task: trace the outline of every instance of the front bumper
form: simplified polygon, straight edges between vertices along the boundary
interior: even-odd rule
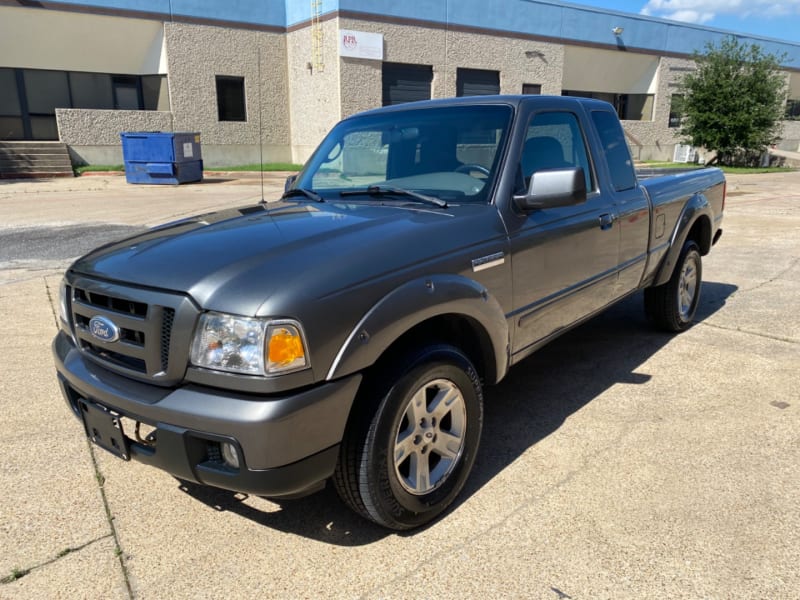
[[[361,381],[359,374],[299,391],[290,395],[260,396],[195,385],[166,388],[135,381],[109,371],[82,356],[66,333],[60,332],[54,340],[52,347],[62,394],[76,417],[81,418],[79,405],[82,400],[97,404],[123,417],[155,428],[155,443],[144,443],[130,437],[131,432],[126,429],[130,457],[168,472],[180,479],[251,494],[276,497],[300,495],[318,488],[334,471],[340,444],[352,403]],[[236,470],[219,461],[215,450],[222,441],[233,444],[239,452],[240,466]]]

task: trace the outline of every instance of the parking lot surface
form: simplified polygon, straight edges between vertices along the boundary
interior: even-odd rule
[[[654,332],[644,318],[639,294],[566,335],[517,366],[500,385],[487,389],[484,435],[475,470],[457,504],[441,519],[421,531],[391,534],[349,513],[330,488],[305,499],[282,503],[188,484],[135,462],[125,463],[90,445],[58,392],[50,351],[60,273],[72,258],[108,239],[158,223],[217,208],[255,203],[263,197],[258,180],[221,177],[201,184],[176,187],[130,186],[120,177],[0,183],[0,339],[5,347],[0,366],[0,486],[4,491],[0,512],[0,598],[418,598],[797,598],[800,587],[800,333],[800,174],[730,176],[723,237],[704,262],[704,286],[695,326],[679,337]],[[269,176],[263,196],[274,199],[283,187],[281,176]]]

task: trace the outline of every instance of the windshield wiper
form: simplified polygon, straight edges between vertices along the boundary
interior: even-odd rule
[[[401,188],[373,185],[364,189],[344,190],[339,193],[340,196],[348,196],[368,194],[374,196],[396,195],[410,198],[422,203],[433,205],[440,208],[446,208],[448,205],[446,201],[441,199]]]
[[[316,202],[325,202],[324,198],[315,192],[311,190],[303,188],[294,188],[284,192],[280,199],[286,199],[292,197],[300,196],[304,196]]]

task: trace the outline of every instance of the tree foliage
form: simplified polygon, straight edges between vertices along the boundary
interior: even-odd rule
[[[681,104],[682,120],[681,132],[693,146],[701,146],[716,153],[716,162],[723,165],[746,164],[757,158],[777,137],[784,112],[786,80],[779,67],[785,56],[767,53],[759,45],[740,43],[734,36],[729,36],[716,45],[707,42],[704,53],[695,53],[696,71],[687,74],[682,81],[683,100]]]

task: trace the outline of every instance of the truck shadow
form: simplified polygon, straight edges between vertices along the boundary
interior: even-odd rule
[[[644,316],[641,293],[637,293],[581,326],[559,338],[515,367],[499,385],[486,388],[483,438],[475,466],[465,488],[443,519],[457,509],[459,505],[489,482],[531,447],[558,429],[568,417],[616,384],[640,384],[649,381],[651,375],[636,373],[637,368],[670,342],[674,335],[655,331]],[[356,546],[372,543],[392,533],[360,518],[346,508],[330,485],[321,492],[305,498],[280,503],[181,481],[180,489],[215,510],[232,512],[267,527],[335,545]],[[722,308],[728,299],[739,288],[725,283],[704,282],[695,322],[701,322]],[[419,530],[399,535],[412,536]]]

